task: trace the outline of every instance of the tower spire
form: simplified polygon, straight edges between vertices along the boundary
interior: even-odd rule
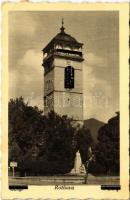
[[[64,26],[64,20],[62,16],[62,25],[60,29],[63,34],[65,29]]]

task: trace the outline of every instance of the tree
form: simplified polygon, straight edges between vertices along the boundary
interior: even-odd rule
[[[78,131],[77,138],[77,143],[78,147],[76,148],[78,148],[81,155],[82,161],[84,164],[88,159],[88,151],[89,147],[93,145],[93,141],[90,130],[85,128],[85,126],[81,127]]]
[[[22,97],[14,99],[11,99],[9,103],[9,161],[14,160],[18,162],[19,169],[24,172],[25,170],[29,174],[51,174],[66,173],[70,171],[73,167],[76,150],[74,143],[76,143],[75,136],[77,132],[77,127],[73,127],[73,120],[64,116],[60,117],[57,113],[51,112],[46,116],[43,115],[43,112],[36,107],[29,106],[28,103],[25,103]]]
[[[11,99],[9,103],[9,146],[16,142],[22,151],[23,154],[26,154],[28,150],[28,149],[32,148],[32,147],[36,141],[36,138],[40,137],[44,129],[44,118],[42,115],[42,111],[41,111],[36,107],[29,106],[27,102],[26,104],[21,96],[20,98],[16,98],[15,100]]]
[[[73,142],[73,138],[76,130],[77,129],[72,126],[72,119],[68,118],[65,116],[60,117],[59,115],[54,112],[50,112],[47,117],[46,120],[46,124],[45,131],[46,141],[47,145],[43,152],[41,152],[42,155],[46,154],[47,158],[47,159],[50,163],[48,170],[48,172],[53,173],[67,173],[73,168],[74,162],[75,152],[72,144]]]
[[[119,173],[119,113],[116,114],[118,115],[114,117],[109,120],[108,119],[108,123],[101,127],[98,132],[98,141],[99,141],[96,147],[96,163],[93,163],[91,166],[91,171],[94,173],[101,173],[118,175]]]

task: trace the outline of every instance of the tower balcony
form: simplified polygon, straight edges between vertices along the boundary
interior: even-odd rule
[[[83,58],[82,52],[78,51],[72,51],[61,49],[57,49],[52,52],[50,52],[44,56],[43,60],[43,64],[44,63],[49,59],[52,57],[60,57],[71,60],[81,61],[85,60]]]
[[[83,61],[84,60],[82,56],[83,55],[80,55],[75,53],[71,53],[67,52],[69,53],[59,52],[55,52],[54,55],[58,57],[62,57],[67,59],[79,61]]]

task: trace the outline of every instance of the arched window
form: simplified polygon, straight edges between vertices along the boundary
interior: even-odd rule
[[[70,66],[67,66],[65,69],[65,88],[69,88],[70,89],[74,88],[74,68]]]

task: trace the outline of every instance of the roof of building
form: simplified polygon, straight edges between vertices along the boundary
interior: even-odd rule
[[[78,42],[75,38],[65,32],[65,29],[63,25],[64,24],[62,19],[62,27],[59,29],[61,30],[60,33],[57,34],[49,43],[50,44],[47,44],[45,48],[42,50],[45,52],[49,49],[51,48],[49,47],[53,46],[51,45],[57,42],[62,43],[63,45],[63,43],[67,44],[71,46],[81,47],[83,44]]]
[[[78,43],[76,39],[70,35],[65,33],[66,32],[61,32],[57,34],[53,39],[54,40],[62,40],[71,42],[75,42]]]

